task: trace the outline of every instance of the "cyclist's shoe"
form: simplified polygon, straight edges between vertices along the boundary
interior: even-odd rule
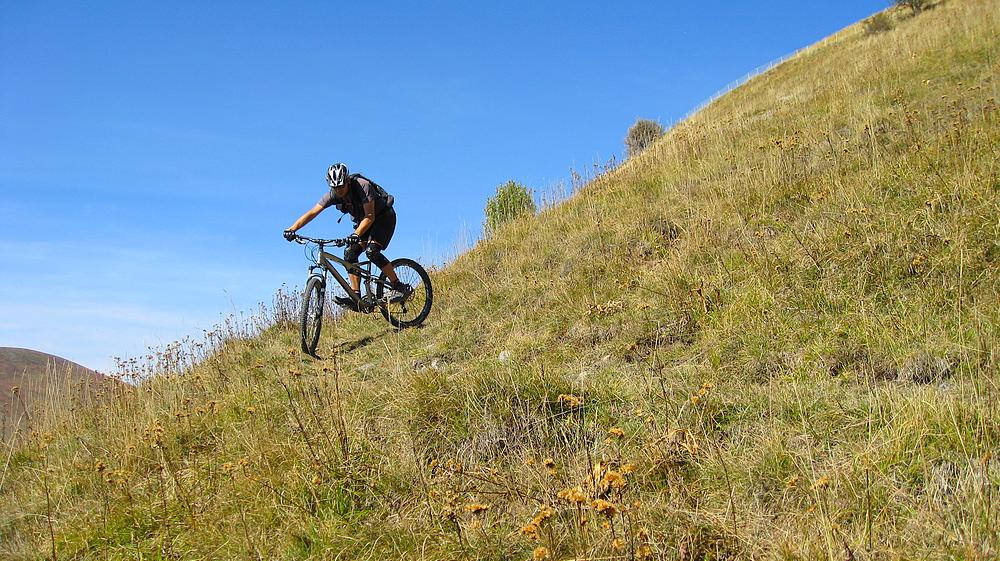
[[[391,284],[391,291],[389,294],[389,302],[395,304],[403,301],[413,293],[413,288],[409,285],[402,282]]]
[[[335,296],[334,299],[335,303],[346,309],[353,311],[359,311],[359,309],[357,301],[348,296]]]

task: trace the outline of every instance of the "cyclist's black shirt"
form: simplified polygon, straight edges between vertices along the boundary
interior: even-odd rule
[[[343,199],[337,198],[332,189],[325,194],[318,202],[324,209],[334,205],[341,211],[350,214],[355,225],[359,224],[364,217],[364,203],[375,201],[375,213],[376,217],[386,208],[386,201],[378,196],[370,181],[360,177],[350,179],[347,196]]]

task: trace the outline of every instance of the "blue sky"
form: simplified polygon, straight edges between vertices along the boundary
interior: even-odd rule
[[[280,232],[323,195],[326,166],[338,160],[376,180],[396,196],[399,225],[388,255],[442,262],[480,233],[484,203],[498,185],[512,178],[543,192],[569,181],[569,169],[583,169],[621,154],[625,131],[639,116],[670,125],[724,85],[759,66],[812,43],[889,5],[889,1],[807,2],[428,2],[0,2],[0,346],[21,346],[54,353],[97,369],[110,370],[113,356],[131,356],[212,327],[227,313],[246,311],[271,298],[278,286],[302,284],[306,263],[300,248],[283,241]],[[332,209],[304,229],[302,233],[330,237],[350,233]]]

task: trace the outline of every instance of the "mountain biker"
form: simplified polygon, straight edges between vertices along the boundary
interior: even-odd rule
[[[330,191],[323,195],[314,207],[305,213],[290,227],[283,234],[287,241],[295,240],[295,232],[310,222],[326,208],[336,206],[338,210],[350,214],[355,227],[354,233],[348,236],[344,254],[345,261],[354,264],[358,263],[360,254],[364,251],[367,258],[384,272],[391,283],[390,288],[396,293],[390,297],[406,297],[413,289],[400,282],[392,265],[382,252],[389,244],[396,226],[396,216],[391,199],[383,196],[384,192],[372,182],[359,174],[349,175],[346,164],[336,163],[329,167],[326,176]],[[357,311],[360,298],[360,276],[349,270],[349,279],[355,298],[337,296],[333,298],[339,305]]]

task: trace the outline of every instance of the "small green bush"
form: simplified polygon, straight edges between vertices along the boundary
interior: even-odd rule
[[[865,35],[873,35],[884,32],[889,31],[892,27],[890,20],[884,13],[879,13],[865,20],[864,21]]]
[[[646,119],[638,119],[629,129],[625,141],[628,157],[631,157],[639,153],[664,134],[664,129],[658,122]]]
[[[497,188],[496,195],[488,199],[485,209],[486,221],[483,229],[486,237],[492,236],[501,226],[525,214],[535,214],[536,206],[530,190],[524,185],[511,180]]]

